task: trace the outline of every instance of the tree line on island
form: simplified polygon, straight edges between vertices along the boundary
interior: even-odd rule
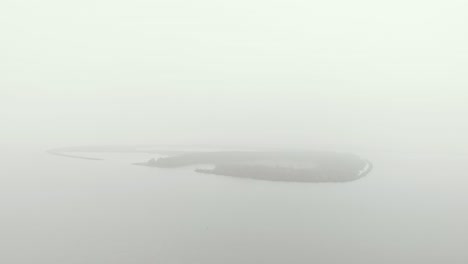
[[[188,153],[156,159],[152,159],[143,163],[136,163],[139,165],[162,168],[174,168],[195,165],[200,165],[207,164],[214,165],[213,169],[196,169],[195,172],[246,178],[274,181],[315,182],[344,182],[356,180],[368,174],[372,169],[372,163],[356,155],[347,153],[325,152],[232,152],[204,152]],[[296,165],[301,163],[301,167]]]

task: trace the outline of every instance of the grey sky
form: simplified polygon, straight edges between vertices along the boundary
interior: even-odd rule
[[[468,27],[468,5],[466,1],[250,1],[50,1],[4,1],[0,5],[0,115],[4,129],[0,132],[2,144],[76,144],[141,143],[274,144],[299,146],[319,144],[353,145],[394,148],[434,146],[452,148],[464,148],[468,143],[464,137],[468,132],[468,126],[464,120],[467,113]]]

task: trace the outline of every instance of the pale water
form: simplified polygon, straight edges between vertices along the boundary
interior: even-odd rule
[[[468,264],[468,175],[467,171],[468,157],[443,155],[426,157],[423,153],[361,153],[374,163],[374,170],[366,177],[351,183],[312,183],[270,182],[194,173],[189,169],[168,170],[129,165],[154,157],[149,154],[90,154],[89,156],[104,157],[105,161],[91,161],[52,156],[41,150],[9,150],[2,153],[0,196],[0,249],[0,264],[33,264],[37,263],[58,264],[247,264],[270,263],[364,264],[439,263]]]

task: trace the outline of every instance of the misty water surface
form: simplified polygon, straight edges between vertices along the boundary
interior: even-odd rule
[[[2,151],[3,166],[2,173],[7,180],[1,185],[2,231],[1,245],[4,250],[0,258],[11,263],[179,263],[370,263],[463,263],[466,258],[467,231],[465,227],[468,216],[465,209],[467,194],[463,185],[466,157],[431,156],[400,153],[364,153],[372,158],[377,169],[369,176],[354,182],[337,184],[291,183],[266,182],[211,175],[197,174],[186,169],[164,170],[129,165],[131,163],[154,156],[146,154],[88,154],[95,157],[105,158],[105,161],[90,161],[51,156],[41,151],[23,150]]]

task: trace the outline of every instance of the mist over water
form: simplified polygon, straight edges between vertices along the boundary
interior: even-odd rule
[[[167,263],[171,264],[216,263],[310,263],[331,264],[354,263],[467,263],[466,167],[468,154],[467,92],[468,38],[466,34],[468,6],[464,1],[393,1],[388,3],[365,1],[235,1],[130,1],[86,0],[74,3],[51,0],[6,1],[0,3],[0,229],[0,263],[24,264],[37,263]],[[192,167],[167,170],[131,165],[161,156],[148,153],[82,153],[98,160],[85,160],[49,155],[47,150],[71,146],[97,146],[163,146],[168,149],[264,150],[269,151],[333,151],[351,153],[372,161],[374,168],[370,174],[356,181],[345,183],[310,183],[272,182],[196,173]]]
[[[89,154],[106,160],[95,161],[61,158],[35,151],[27,152],[8,152],[4,159],[7,163],[1,168],[5,180],[1,187],[2,199],[2,258],[17,263],[60,263],[64,261],[98,263],[162,262],[167,263],[252,263],[264,262],[277,263],[309,263],[315,261],[326,263],[393,263],[397,262],[438,263],[445,261],[462,264],[466,257],[466,225],[467,216],[464,212],[466,193],[462,183],[466,182],[461,172],[466,164],[466,157],[455,158],[367,153],[377,168],[371,175],[352,183],[292,183],[270,182],[194,173],[187,169],[166,170],[129,165],[134,162],[155,156],[146,154]],[[28,161],[27,166],[17,166],[18,160]]]

